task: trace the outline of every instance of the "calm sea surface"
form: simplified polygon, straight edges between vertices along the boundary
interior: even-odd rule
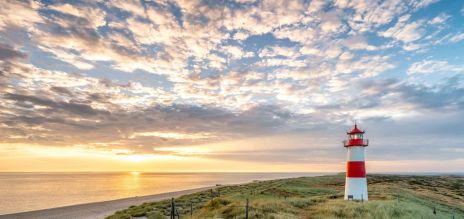
[[[0,173],[0,215],[4,214],[27,211],[57,207],[85,203],[110,200],[129,197],[148,195],[167,192],[201,187],[212,186],[216,184],[228,184],[249,182],[255,180],[260,180],[295,177],[324,175],[329,173],[161,173],[127,172],[120,172],[118,173]]]

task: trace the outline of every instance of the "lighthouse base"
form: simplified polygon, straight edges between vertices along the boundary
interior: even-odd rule
[[[362,200],[367,201],[368,199],[367,183],[367,179],[365,178],[356,178],[348,177],[346,178],[345,189],[345,194],[344,199],[347,200]]]

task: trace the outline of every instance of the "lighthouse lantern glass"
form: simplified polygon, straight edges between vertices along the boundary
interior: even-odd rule
[[[356,134],[351,134],[350,137],[352,139],[362,139],[363,138],[362,134],[358,133]]]

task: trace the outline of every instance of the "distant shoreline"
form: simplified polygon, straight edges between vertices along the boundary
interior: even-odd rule
[[[148,202],[164,200],[172,197],[176,197],[206,190],[215,187],[210,185],[210,187],[206,187],[191,189],[177,191],[157,194],[119,199],[107,201],[95,202],[61,207],[15,213],[10,214],[0,215],[0,219],[41,219],[60,218],[87,219],[103,218],[110,215],[119,210],[125,209],[133,205],[139,205]]]

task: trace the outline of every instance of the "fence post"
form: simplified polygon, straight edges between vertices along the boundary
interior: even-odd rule
[[[248,217],[249,207],[249,201],[247,197],[246,202],[246,212],[244,213],[246,213],[245,217],[246,215],[245,219],[246,219],[250,218]]]
[[[171,200],[171,206],[170,219],[175,219],[176,217],[176,215],[178,219],[180,219],[180,214],[175,204],[175,201],[173,197]]]
[[[211,201],[213,201],[213,189],[210,190],[211,196]]]
[[[171,206],[170,219],[175,219],[175,209],[174,211],[175,206],[174,202],[174,198],[172,198],[171,201]]]
[[[193,216],[193,204],[194,203],[190,202],[190,213],[191,219]]]

